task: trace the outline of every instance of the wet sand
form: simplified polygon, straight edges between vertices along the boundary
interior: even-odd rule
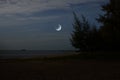
[[[66,60],[24,60],[6,60],[1,60],[0,63],[0,80],[120,80],[120,61],[111,61],[93,60],[84,60],[68,59]]]

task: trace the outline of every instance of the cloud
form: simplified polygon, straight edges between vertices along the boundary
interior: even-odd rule
[[[58,15],[57,16],[58,12],[56,15],[52,14],[51,16],[50,14],[46,16],[47,15],[42,14],[46,11],[52,11],[54,13],[54,10],[61,10],[59,9],[63,10],[63,9],[67,11],[68,10],[70,9],[71,5],[72,4],[76,5],[77,4],[87,3],[86,4],[89,2],[101,2],[99,1],[103,2],[105,0],[73,0],[75,1],[71,0],[0,0],[0,27],[9,26],[23,25],[35,23],[42,23],[50,21],[53,21],[61,17],[63,17],[63,15],[62,14]],[[64,13],[64,16],[69,15],[66,13]],[[36,13],[40,15],[38,16],[34,15],[37,14]]]
[[[91,1],[95,1],[93,2],[98,1],[104,1],[102,0],[73,0],[75,1],[71,0],[0,0],[0,14],[22,14],[20,13],[25,14],[30,14],[36,12],[48,10],[55,9],[67,9],[71,6],[68,4],[74,4],[85,3],[89,1],[89,2]]]
[[[0,20],[0,27],[11,26],[17,26],[30,24],[41,23],[43,23],[56,20],[57,19],[61,17],[56,15],[48,16],[43,16],[35,17],[36,16],[25,17],[17,16],[13,15],[15,16],[9,15],[5,16],[7,17],[2,16],[4,17],[0,16],[1,17]]]

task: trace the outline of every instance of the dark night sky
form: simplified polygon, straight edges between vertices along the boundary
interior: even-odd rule
[[[14,50],[19,49],[17,50],[23,49],[42,50],[67,50],[74,49],[71,45],[69,40],[70,36],[70,34],[72,31],[73,16],[72,11],[74,10],[80,18],[81,13],[82,14],[86,17],[87,17],[89,21],[93,24],[99,25],[98,24],[95,20],[96,16],[97,18],[99,14],[102,14],[101,8],[101,4],[102,5],[108,2],[108,0],[0,0],[0,49],[10,49]],[[62,25],[62,30],[58,32],[54,29],[59,26],[57,25],[60,24]]]

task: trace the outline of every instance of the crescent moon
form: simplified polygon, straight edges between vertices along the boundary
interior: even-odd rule
[[[61,31],[62,27],[59,23],[58,28],[56,28],[56,31]]]

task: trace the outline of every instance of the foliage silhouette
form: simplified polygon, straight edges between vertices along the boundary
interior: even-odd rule
[[[70,40],[73,46],[79,50],[80,51],[92,51],[97,49],[96,44],[98,43],[95,41],[98,41],[96,37],[98,36],[98,34],[97,36],[98,32],[96,28],[97,27],[93,27],[92,29],[92,27],[89,23],[87,19],[83,16],[82,15],[82,20],[79,20],[79,19],[75,13],[74,11],[73,15],[74,13],[74,21],[73,26],[74,30],[72,34],[71,33],[72,36]]]
[[[72,36],[70,40],[73,46],[74,47],[81,51],[119,51],[120,49],[120,20],[120,0],[110,0],[109,3],[102,6],[102,11],[106,12],[105,13],[105,14],[98,16],[100,17],[96,20],[102,24],[99,29],[96,29],[96,26],[91,26],[84,16],[82,16],[82,20],[79,20],[79,19],[75,13],[75,12],[73,13],[74,17],[74,21],[73,26],[74,30],[72,34],[71,34]]]
[[[100,15],[98,19],[96,20],[101,23],[102,23],[102,25],[99,31],[103,40],[103,44],[105,45],[101,46],[101,47],[105,48],[102,50],[105,50],[110,51],[110,50],[114,51],[118,50],[116,51],[120,50],[119,45],[120,47],[120,0],[109,0],[111,1],[107,4],[102,6],[102,10],[106,13],[104,15]]]

